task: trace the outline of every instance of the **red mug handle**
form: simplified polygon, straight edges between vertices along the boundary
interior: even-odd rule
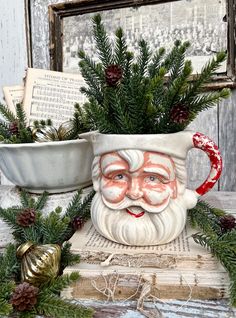
[[[202,150],[206,153],[210,160],[211,165],[211,169],[209,174],[207,178],[201,186],[200,186],[195,190],[198,196],[202,196],[212,188],[220,177],[222,170],[222,158],[219,150],[216,144],[208,137],[201,133],[198,132],[193,135],[193,142],[194,148],[197,148]]]

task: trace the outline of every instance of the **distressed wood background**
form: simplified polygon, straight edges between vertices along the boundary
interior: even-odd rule
[[[235,110],[236,92],[232,89],[232,96],[227,100],[222,102],[214,108],[200,114],[190,127],[193,130],[204,133],[214,140],[219,146],[222,153],[224,166],[222,177],[214,189],[225,191],[236,191],[236,167],[235,163],[236,159],[236,114]],[[1,5],[0,42],[0,70],[0,86],[7,85],[12,85],[20,83],[24,74],[24,70],[27,64],[27,53],[25,31],[24,0],[5,2],[4,0],[0,0]],[[48,5],[66,1],[58,0],[28,0],[31,13],[32,53],[32,66],[39,68],[49,69],[49,35],[48,12]],[[188,157],[188,164],[189,186],[192,189],[200,185],[206,177],[209,171],[209,161],[205,154],[198,150],[191,150]],[[68,3],[72,0],[67,0]],[[0,99],[2,98],[0,92]]]
[[[13,1],[8,1],[0,0],[0,68],[0,102],[3,98],[2,91],[2,86],[6,86],[15,85],[22,83],[22,78],[27,65],[26,33],[25,28],[25,9],[23,0]]]

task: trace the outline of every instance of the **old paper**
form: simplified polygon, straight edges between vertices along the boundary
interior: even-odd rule
[[[25,96],[24,97],[23,105],[31,124],[35,120],[46,119],[50,118],[52,121],[54,126],[57,127],[62,123],[70,119],[74,112],[74,107],[75,103],[83,103],[85,99],[79,90],[84,84],[82,76],[78,74],[65,73],[47,70],[29,68],[27,71],[26,80]]]
[[[190,226],[186,226],[180,236],[170,243],[162,245],[137,247],[138,246],[128,246],[110,241],[99,234],[95,229],[89,220],[81,231],[76,232],[70,240],[72,244],[71,249],[73,253],[81,255],[81,260],[91,264],[116,265],[135,267],[146,267],[169,268],[207,268],[214,269],[218,268],[218,263],[216,260],[208,250],[195,243],[192,237],[192,234],[198,232],[190,228]]]
[[[24,95],[24,86],[22,85],[16,85],[14,86],[7,86],[3,87],[3,91],[5,100],[7,105],[12,112],[15,113],[16,113],[16,104],[21,103],[22,103]]]

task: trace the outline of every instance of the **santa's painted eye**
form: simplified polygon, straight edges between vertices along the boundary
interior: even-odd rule
[[[160,181],[157,176],[153,175],[152,175],[145,177],[145,182],[148,183],[159,183]]]
[[[149,179],[151,181],[155,181],[157,178],[154,176],[150,176]]]
[[[126,180],[126,176],[123,174],[118,174],[116,175],[115,175],[113,179],[116,180]]]

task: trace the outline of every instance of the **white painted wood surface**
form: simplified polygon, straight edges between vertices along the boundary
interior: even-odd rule
[[[2,86],[6,86],[15,85],[22,83],[22,79],[24,75],[25,69],[27,66],[27,52],[26,43],[25,20],[25,15],[24,0],[9,0],[11,1],[0,0],[0,102],[3,98],[2,90]]]

